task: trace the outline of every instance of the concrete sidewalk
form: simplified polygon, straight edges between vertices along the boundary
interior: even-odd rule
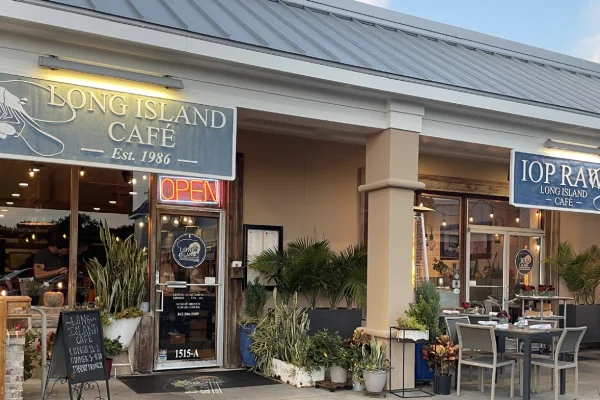
[[[332,393],[323,389],[306,388],[298,389],[285,384],[221,389],[215,389],[213,394],[206,391],[194,393],[176,393],[168,394],[162,393],[138,395],[118,379],[112,378],[110,382],[112,399],[144,400],[172,399],[205,400],[215,399],[224,400],[312,400],[321,399],[346,400],[372,398],[362,393],[356,393],[351,391],[343,390]],[[579,399],[600,399],[600,350],[587,350],[580,353],[580,376]],[[490,398],[490,391],[491,375],[487,373],[485,392],[481,394],[477,389],[476,380],[469,382],[465,370],[461,392],[461,400],[477,400]],[[30,380],[24,383],[23,400],[39,400],[41,391],[39,380]],[[550,374],[547,370],[542,375],[542,394],[532,394],[532,399],[539,400],[554,400],[553,392],[550,388]],[[496,392],[496,400],[509,399],[509,379],[505,379],[504,384],[498,384]],[[567,375],[567,394],[559,397],[562,400],[574,398],[574,379],[573,372],[569,371]],[[65,400],[69,398],[66,384],[56,384],[56,396],[49,396],[50,400]],[[84,392],[83,397],[87,400],[96,398],[98,394],[97,390],[93,392]],[[515,398],[519,398],[518,387],[518,373],[515,384]],[[105,386],[101,386],[101,397],[106,399]],[[387,398],[397,398],[388,394]],[[449,398],[456,397],[454,393]]]

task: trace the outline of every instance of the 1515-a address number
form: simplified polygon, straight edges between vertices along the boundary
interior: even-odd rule
[[[175,351],[175,358],[178,359],[195,358],[199,358],[199,354],[197,349],[179,349]]]

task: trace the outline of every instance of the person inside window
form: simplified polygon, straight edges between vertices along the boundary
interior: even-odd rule
[[[68,242],[65,240],[58,240],[54,241],[50,241],[47,247],[38,251],[35,255],[33,259],[34,276],[36,281],[42,281],[51,279],[68,272],[68,268],[65,267],[66,263],[64,256],[68,253]]]

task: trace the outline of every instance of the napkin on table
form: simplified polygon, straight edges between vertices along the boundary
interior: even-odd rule
[[[550,324],[538,324],[534,325],[530,325],[529,328],[532,329],[543,330],[550,329],[552,328]]]

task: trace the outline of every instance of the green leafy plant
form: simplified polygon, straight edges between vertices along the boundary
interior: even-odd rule
[[[331,334],[324,330],[323,330],[318,332],[310,338],[309,357],[312,363],[316,365],[328,367],[334,364],[342,350],[343,342],[342,338],[336,334]]]
[[[363,344],[362,349],[362,359],[361,366],[363,371],[373,372],[386,371],[389,369],[389,360],[386,359],[386,345],[383,343],[379,343],[375,337],[372,337],[370,344]]]
[[[28,380],[32,378],[35,364],[41,360],[41,347],[39,344],[40,337],[39,332],[32,329],[30,329],[25,332],[24,359],[24,380]]]
[[[557,253],[543,261],[549,263],[565,281],[567,287],[574,297],[576,304],[596,304],[596,290],[600,284],[600,248],[594,245],[577,254],[571,243],[565,241],[558,244]]]
[[[324,285],[324,272],[327,268],[331,253],[328,240],[317,241],[310,238],[300,238],[288,244],[286,249],[280,252],[273,249],[267,250],[256,257],[249,267],[266,275],[270,282],[274,282],[284,303],[288,303],[294,293],[302,293],[308,300],[311,308],[316,308],[317,299]]]
[[[116,319],[121,318],[130,318],[134,315],[139,317],[142,313],[132,310],[140,310],[143,299],[147,269],[147,256],[145,248],[140,248],[133,235],[124,240],[119,241],[116,236],[112,236],[107,222],[105,222],[100,234],[106,255],[106,264],[102,265],[96,257],[87,263],[89,275],[96,289],[96,302],[97,308]]]
[[[34,281],[32,281],[26,284],[26,295],[30,297],[40,296],[39,295],[39,289],[41,288],[42,284],[42,283]]]
[[[352,375],[353,381],[362,383],[364,380],[362,374],[362,360],[363,362],[362,352],[363,346],[369,346],[372,338],[371,335],[365,334],[363,330],[355,330],[352,337],[344,340],[344,347],[346,350],[347,356],[351,365],[350,365],[349,369]]]
[[[365,245],[361,244],[349,247],[333,257],[334,262],[342,263],[346,266],[341,282],[341,289],[346,300],[347,307],[351,308],[355,306],[362,308],[366,308],[367,292],[367,249]],[[330,301],[330,307],[332,302]]]
[[[254,324],[264,315],[264,308],[268,299],[268,293],[265,287],[260,282],[258,277],[251,282],[250,281],[243,295],[244,309],[245,318],[239,321],[243,327],[248,324]]]
[[[119,340],[120,336],[118,338],[113,340],[106,338],[104,338],[104,343],[105,353],[107,358],[112,358],[116,357],[120,355],[123,349],[123,347]]]
[[[272,375],[272,360],[277,359],[311,371],[316,365],[308,358],[311,345],[311,340],[309,334],[309,322],[307,313],[305,309],[297,307],[297,295],[293,296],[291,306],[277,301],[277,290],[274,290],[273,296],[275,306],[273,310],[262,318],[257,324],[255,332],[251,335],[254,340],[250,348],[257,360],[256,368],[268,375]]]
[[[449,375],[458,359],[459,353],[459,346],[453,343],[448,335],[443,335],[436,338],[434,342],[423,348],[423,355],[427,362],[430,369],[437,375]]]
[[[409,317],[405,318],[401,317],[397,319],[397,326],[399,329],[408,330],[413,330],[426,331],[427,327],[423,324],[418,322],[416,318],[413,316]]]
[[[439,317],[441,312],[440,301],[440,295],[433,283],[429,282],[426,282],[415,289],[415,302],[409,304],[409,308],[406,313],[408,317],[414,318],[417,322],[426,326],[429,333],[430,341],[432,341],[439,336],[440,331],[439,324]]]
[[[442,276],[446,276],[445,275],[449,269],[449,268],[450,267],[441,260],[436,259],[438,258],[434,258],[434,260],[433,269],[437,272]]]

